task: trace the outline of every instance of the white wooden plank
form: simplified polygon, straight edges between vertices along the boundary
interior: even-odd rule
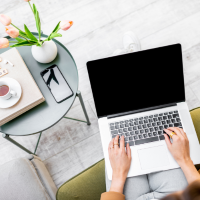
[[[200,89],[199,91],[200,85],[200,79],[194,82],[195,83],[190,84],[190,87],[193,92],[200,101]]]
[[[100,160],[103,159],[103,154],[100,136],[98,132],[96,134],[71,147],[60,153],[44,161],[44,162],[54,181],[57,186],[58,187],[68,180],[76,175],[86,169]]]

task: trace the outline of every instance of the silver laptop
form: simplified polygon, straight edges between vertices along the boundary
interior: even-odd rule
[[[111,181],[112,177],[112,170],[109,159],[108,150],[108,146],[111,139],[117,135],[121,136],[125,135],[125,142],[130,144],[132,156],[132,161],[128,177],[141,175],[163,170],[167,170],[179,167],[177,163],[173,158],[167,148],[164,138],[164,128],[173,127],[181,127],[187,134],[190,144],[190,152],[193,163],[200,164],[200,147],[185,98],[183,70],[181,44],[167,46],[148,50],[112,57],[87,62],[87,67],[92,90],[97,113],[101,138],[108,176]]]

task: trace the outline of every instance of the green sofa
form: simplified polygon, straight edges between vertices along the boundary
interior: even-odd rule
[[[84,171],[66,182],[58,189],[56,197],[57,200],[99,200],[102,193],[106,191],[105,180],[105,164],[104,160],[102,160],[97,163]],[[199,140],[200,138],[200,108],[196,108],[192,110],[190,112],[197,134]],[[195,167],[199,168],[199,165]]]

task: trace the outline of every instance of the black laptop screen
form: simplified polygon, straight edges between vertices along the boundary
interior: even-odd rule
[[[175,103],[185,101],[183,70],[181,46],[180,44],[167,46],[138,52],[92,61],[87,62],[88,72],[96,108],[98,117],[110,115],[147,108],[171,103]]]

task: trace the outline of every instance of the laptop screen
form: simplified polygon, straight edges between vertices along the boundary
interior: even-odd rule
[[[185,96],[182,59],[181,45],[178,44],[132,53],[96,60],[87,62],[87,67],[90,81],[97,113],[98,117],[110,115],[152,107],[171,103],[175,103],[185,101]]]

